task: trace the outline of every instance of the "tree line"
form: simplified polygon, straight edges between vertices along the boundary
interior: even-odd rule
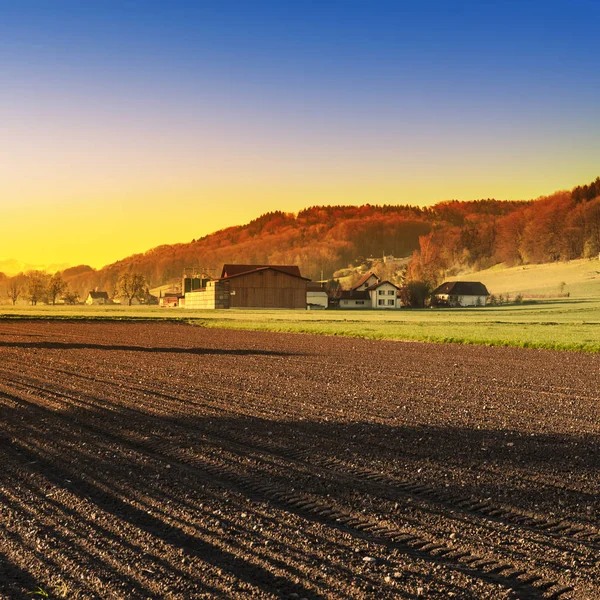
[[[423,281],[431,287],[439,283],[446,276],[456,274],[462,270],[481,270],[501,263],[507,266],[562,261],[584,258],[597,258],[600,252],[600,180],[596,179],[592,184],[575,188],[570,192],[558,192],[550,196],[529,202],[507,205],[510,210],[495,212],[482,212],[464,211],[461,218],[445,218],[434,222],[430,232],[420,237],[418,247],[413,253],[409,266],[407,276],[410,281]]]
[[[65,278],[64,272],[58,272],[51,274],[41,270],[33,270],[10,277],[0,274],[0,280],[4,282],[5,295],[14,306],[21,298],[34,306],[40,303],[51,305],[59,303],[74,305],[85,301],[77,290],[72,290]],[[140,273],[126,271],[121,273],[115,283],[111,296],[126,301],[130,306],[134,299],[150,303],[151,299],[146,278]]]

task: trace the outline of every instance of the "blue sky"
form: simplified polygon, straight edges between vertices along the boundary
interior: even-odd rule
[[[0,258],[7,255],[21,228],[31,227],[31,207],[39,214],[40,226],[60,214],[72,229],[77,222],[87,233],[55,247],[55,260],[91,255],[86,243],[103,243],[105,233],[89,234],[90,224],[99,218],[91,210],[101,199],[113,254],[88,259],[97,264],[165,242],[185,241],[225,226],[242,223],[270,209],[297,210],[316,203],[394,203],[428,204],[450,198],[467,199],[483,197],[526,199],[587,182],[600,174],[600,131],[597,32],[600,21],[600,3],[590,1],[418,2],[348,1],[294,2],[35,2],[0,2],[0,122],[4,123],[0,152],[0,202],[9,205],[15,239],[0,247]],[[184,226],[170,208],[174,202],[193,217]],[[126,235],[134,218],[143,232],[134,239]]]

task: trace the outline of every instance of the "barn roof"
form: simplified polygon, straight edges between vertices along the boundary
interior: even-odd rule
[[[230,278],[257,272],[268,270],[272,270],[303,279],[310,280],[307,278],[302,277],[298,266],[294,265],[253,265],[231,264],[224,264],[221,275],[221,279],[230,279]]]
[[[432,292],[432,295],[445,294],[451,295],[474,296],[488,296],[489,292],[483,283],[479,282],[458,281],[454,282],[446,282],[441,285]]]
[[[90,290],[89,295],[92,299],[108,299],[108,293],[105,291],[91,291]]]
[[[372,272],[367,272],[362,276],[352,288],[353,289],[355,289],[359,287],[369,280],[369,278],[373,276],[374,277],[378,280],[377,276]]]

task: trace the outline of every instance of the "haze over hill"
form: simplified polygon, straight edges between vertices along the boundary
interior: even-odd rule
[[[158,246],[144,253],[132,255],[98,270],[84,264],[67,269],[62,273],[71,289],[85,296],[89,290],[97,288],[112,292],[119,275],[126,270],[143,274],[151,287],[179,280],[185,267],[218,276],[223,263],[252,263],[297,264],[304,275],[312,279],[329,278],[338,269],[362,262],[364,258],[391,255],[398,257],[412,257],[409,267],[409,277],[434,283],[440,278],[463,269],[483,269],[499,263],[510,265],[548,262],[596,256],[600,250],[600,178],[591,183],[532,201],[520,202],[488,199],[468,202],[450,201],[424,208],[409,206],[315,206],[294,214],[277,211],[268,213],[246,224],[227,228],[188,243]]]
[[[12,258],[0,260],[0,273],[3,273],[8,276],[12,276],[25,271],[34,270],[42,270],[51,273],[64,270],[70,267],[70,265],[66,263],[54,264],[56,263],[46,264],[41,263],[33,264],[28,263]]]

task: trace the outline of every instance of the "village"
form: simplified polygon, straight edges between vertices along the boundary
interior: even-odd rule
[[[225,264],[218,279],[201,274],[184,273],[180,286],[164,286],[158,289],[158,305],[165,308],[208,309],[281,309],[318,310],[331,309],[354,310],[391,310],[409,307],[403,287],[382,279],[372,271],[367,271],[347,290],[321,282],[315,282],[301,275],[299,267],[295,265],[265,265]],[[444,283],[432,291],[426,305],[438,307],[464,307],[485,306],[490,296],[485,286],[479,282],[458,281]],[[91,305],[104,305],[113,302],[106,291],[90,291],[84,304]]]

